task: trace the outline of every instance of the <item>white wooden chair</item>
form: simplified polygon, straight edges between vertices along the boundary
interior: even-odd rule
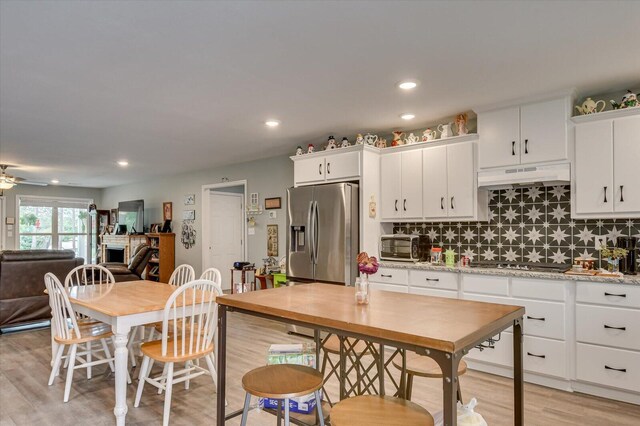
[[[195,279],[195,272],[194,268],[190,265],[186,264],[182,264],[175,269],[171,275],[169,280],[169,284],[175,286],[181,286]]]
[[[138,408],[145,383],[149,383],[161,390],[165,390],[163,425],[168,425],[170,413],[172,390],[174,384],[187,381],[203,374],[210,374],[216,387],[216,380],[214,340],[217,328],[218,306],[215,298],[222,294],[221,286],[211,281],[205,280],[196,280],[178,287],[166,303],[163,315],[161,339],[144,343],[141,347],[144,356],[139,377],[139,382],[134,406]],[[164,363],[166,367],[161,376],[151,377],[151,371],[155,361]],[[204,358],[209,369],[202,368],[192,362]],[[185,369],[174,371],[174,363],[185,363]]]
[[[114,371],[114,364],[106,340],[112,337],[111,326],[102,322],[78,323],[76,316],[65,289],[56,276],[51,273],[47,273],[44,278],[54,321],[51,322],[54,329],[54,340],[59,344],[55,357],[48,383],[49,387],[53,384],[55,377],[59,374],[64,350],[66,346],[71,346],[67,356],[68,366],[64,395],[64,402],[68,402],[74,370],[80,368],[89,368],[93,366],[108,363],[111,370]],[[87,351],[78,353],[78,346],[82,343],[100,342],[102,349],[98,350],[89,349],[92,345],[88,345]],[[96,356],[96,361],[89,358],[92,353]],[[98,352],[103,352],[103,356],[99,356]]]
[[[203,271],[199,279],[203,279],[212,281],[216,283],[221,286],[222,284],[222,279],[221,272],[216,268],[211,267]]]

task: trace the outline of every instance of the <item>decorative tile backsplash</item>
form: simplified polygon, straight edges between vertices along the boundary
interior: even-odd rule
[[[459,255],[466,255],[477,261],[527,262],[569,264],[574,257],[581,256],[598,257],[594,245],[595,236],[606,235],[608,245],[614,245],[618,236],[634,236],[640,238],[640,219],[622,219],[583,220],[571,219],[570,186],[533,187],[491,191],[489,195],[489,222],[405,223],[394,223],[393,233],[415,233],[429,235],[432,242],[447,249],[452,247]]]

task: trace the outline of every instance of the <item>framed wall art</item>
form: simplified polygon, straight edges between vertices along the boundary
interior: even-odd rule
[[[281,207],[281,197],[275,197],[271,198],[265,198],[265,209],[280,209]]]
[[[195,194],[188,194],[184,196],[184,205],[195,205]]]
[[[172,202],[163,202],[163,220],[165,221],[169,220],[170,222],[172,219]]]
[[[183,215],[182,219],[185,220],[195,220],[195,210],[185,210],[184,212],[183,210]]]
[[[278,256],[278,225],[273,224],[271,225],[267,225],[267,256],[271,256],[276,257]]]

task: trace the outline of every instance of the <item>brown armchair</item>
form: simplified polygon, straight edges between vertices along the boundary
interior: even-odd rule
[[[140,244],[135,248],[129,264],[122,263],[106,262],[100,264],[108,269],[113,275],[116,282],[141,280],[146,267],[147,266],[152,254],[151,248],[146,244]]]

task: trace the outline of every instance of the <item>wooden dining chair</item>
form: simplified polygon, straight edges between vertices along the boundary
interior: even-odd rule
[[[405,367],[407,376],[405,392],[405,398],[410,401],[412,397],[413,382],[415,376],[421,377],[442,379],[443,375],[440,367],[434,359],[427,356],[418,354],[414,352],[406,351]],[[467,365],[464,360],[460,360],[458,367],[457,375],[461,376],[465,374],[467,370]],[[394,358],[392,362],[395,367],[402,371],[402,360]],[[458,380],[457,387],[457,400],[462,403],[462,396],[460,384],[460,380]]]
[[[173,385],[206,374],[211,376],[216,387],[214,339],[217,328],[218,306],[215,299],[222,294],[221,286],[209,280],[195,280],[177,288],[166,303],[163,314],[161,339],[143,343],[141,347],[144,356],[140,370],[139,381],[134,407],[138,407],[145,384],[148,383],[165,392],[163,424],[168,426]],[[166,367],[161,376],[151,377],[151,371],[155,361],[164,363]],[[209,369],[203,368],[192,362],[204,358]],[[174,363],[185,363],[185,368],[178,371],[174,370]]]
[[[59,345],[55,357],[48,383],[50,387],[53,383],[55,378],[59,373],[65,347],[69,346],[67,374],[64,395],[64,403],[69,400],[71,386],[74,370],[80,368],[89,368],[93,366],[108,363],[111,371],[115,371],[112,357],[106,340],[112,337],[111,326],[101,322],[79,323],[76,315],[68,297],[67,292],[56,276],[51,273],[47,273],[44,278],[46,288],[48,293],[52,316],[56,320],[51,323],[54,330],[54,340]],[[89,345],[87,350],[83,352],[78,352],[78,346],[84,343],[91,343],[100,342],[101,350],[95,350]],[[90,355],[95,354],[96,359],[92,360]],[[102,357],[97,352],[102,352]]]
[[[212,281],[220,285],[221,287],[222,283],[222,281],[221,272],[216,268],[212,267],[203,271],[199,279],[203,279]]]

